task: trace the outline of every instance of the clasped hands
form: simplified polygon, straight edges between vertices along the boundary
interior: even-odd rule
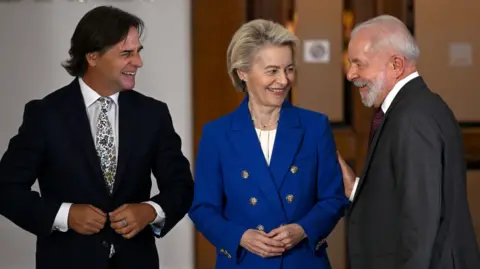
[[[262,231],[251,229],[247,230],[242,236],[240,243],[242,247],[255,254],[264,258],[272,257],[282,255],[286,251],[292,248],[305,238],[306,236],[305,232],[301,226],[297,224],[287,224],[279,227],[269,232],[268,234]]]
[[[70,209],[68,219],[68,227],[81,234],[86,235],[91,235],[97,233],[104,228],[107,218],[110,220],[110,227],[127,239],[131,238],[143,229],[156,218],[156,214],[155,210],[151,205],[144,203],[137,203],[135,204],[125,204],[116,209],[112,212],[108,214],[97,208],[92,205],[84,204],[73,204]]]

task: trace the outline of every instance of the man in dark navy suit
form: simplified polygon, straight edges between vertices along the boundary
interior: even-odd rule
[[[131,268],[154,269],[160,267],[154,238],[165,236],[185,215],[191,204],[193,196],[193,183],[189,162],[181,152],[181,141],[174,129],[169,111],[166,104],[143,95],[133,90],[137,70],[142,67],[142,60],[139,54],[142,49],[140,39],[144,25],[142,19],[116,8],[101,6],[90,11],[80,20],[71,39],[70,58],[63,66],[75,78],[71,83],[40,100],[31,101],[26,105],[22,124],[17,135],[13,137],[0,163],[0,213],[25,230],[37,235],[36,268],[41,269],[82,269]],[[150,198],[152,172],[156,179],[160,193]],[[41,196],[30,188],[38,178]]]

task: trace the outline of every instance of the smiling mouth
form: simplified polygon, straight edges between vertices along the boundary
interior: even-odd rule
[[[273,88],[267,88],[268,91],[275,93],[281,93],[287,90],[289,88],[285,87],[279,88],[275,88],[271,87]]]
[[[360,88],[364,88],[368,86],[368,83],[359,81],[355,81],[353,82],[356,87]]]
[[[122,74],[130,76],[135,76],[136,72],[122,72]]]

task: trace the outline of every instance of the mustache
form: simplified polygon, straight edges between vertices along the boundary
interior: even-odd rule
[[[370,84],[366,81],[360,80],[356,80],[354,81],[353,82],[353,83],[355,86],[360,88],[368,86]]]

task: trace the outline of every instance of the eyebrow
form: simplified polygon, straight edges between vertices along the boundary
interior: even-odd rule
[[[366,63],[356,58],[355,59],[351,59],[347,60],[351,63],[360,64],[364,64]]]
[[[274,68],[279,69],[282,67],[275,65],[269,65],[265,67],[265,69]],[[293,66],[293,63],[290,64],[285,67],[289,67]]]
[[[125,53],[126,52],[131,53],[135,51],[131,49],[129,50],[122,50],[121,53]],[[142,44],[137,50],[137,52],[141,52],[139,51],[143,50],[144,46]]]

